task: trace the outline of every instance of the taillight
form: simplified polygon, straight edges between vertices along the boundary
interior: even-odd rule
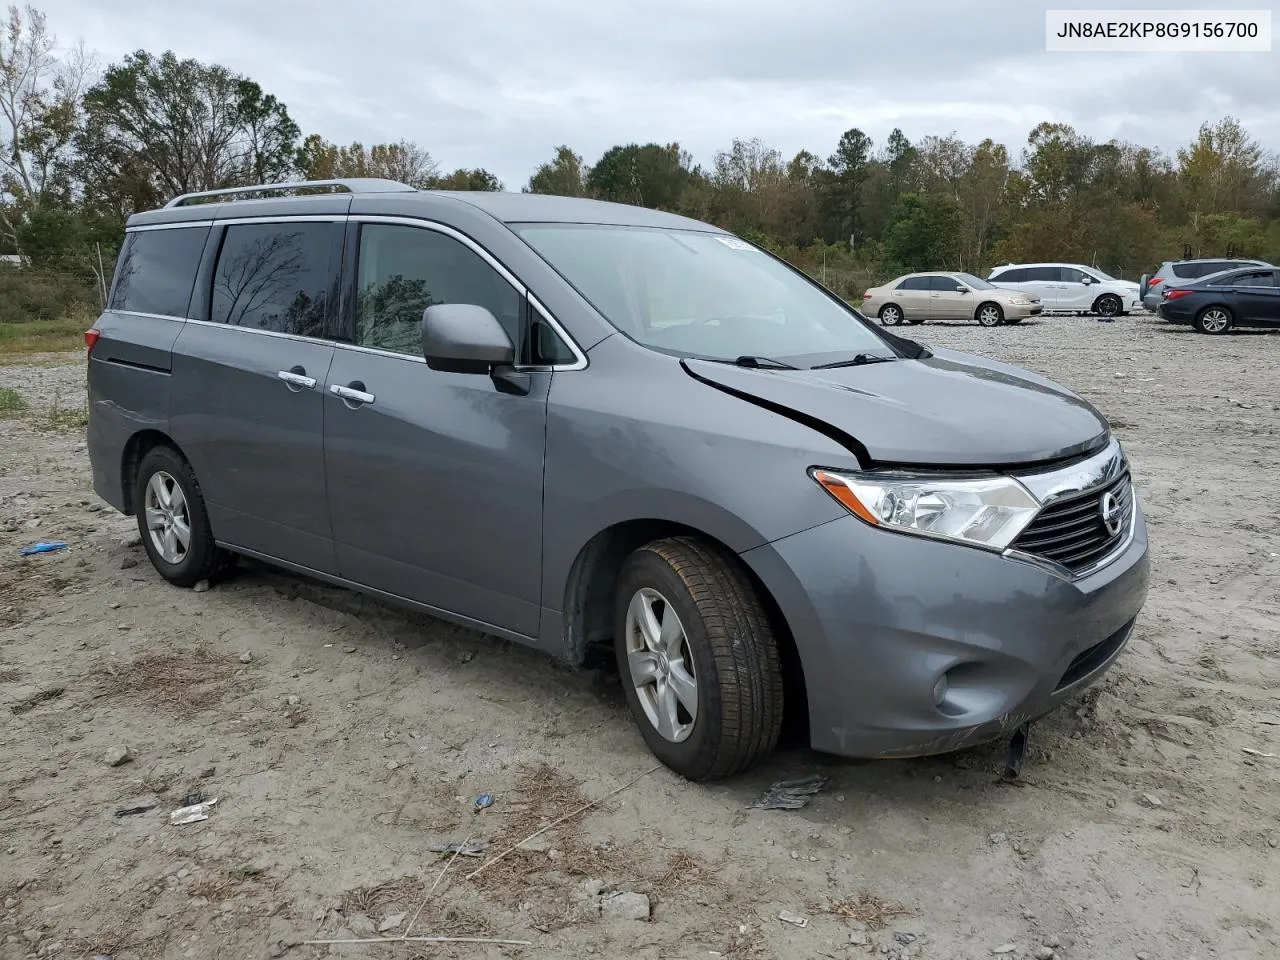
[[[870,292],[864,292],[863,297],[863,301],[871,299],[871,295],[872,296]]]
[[[90,354],[93,350],[100,336],[100,331],[94,328],[90,328],[84,332],[84,340]]]
[[[1166,289],[1164,296],[1166,300],[1173,300],[1190,295],[1195,291],[1182,289]]]
[[[1152,277],[1148,282],[1148,287],[1153,287],[1158,285],[1163,282],[1164,278],[1158,277]]]

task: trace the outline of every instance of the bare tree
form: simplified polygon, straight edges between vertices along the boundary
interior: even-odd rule
[[[52,203],[66,203],[71,199],[72,183],[73,143],[79,119],[81,95],[95,68],[94,58],[86,52],[82,42],[60,56],[56,37],[48,31],[46,15],[32,7],[9,6],[7,19],[0,37],[0,236],[21,252],[21,229],[35,210]]]

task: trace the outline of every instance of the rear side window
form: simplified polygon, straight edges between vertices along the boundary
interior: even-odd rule
[[[214,274],[211,319],[215,322],[280,333],[320,338],[324,336],[326,315],[336,281],[334,263],[335,242],[341,238],[341,224],[321,222],[284,222],[227,226]]]
[[[1275,274],[1269,270],[1235,275],[1230,281],[1231,285],[1258,287],[1275,287]]]
[[[179,318],[186,317],[199,263],[210,227],[196,227],[135,231],[128,233],[120,255],[109,307],[114,310],[153,314]]]
[[[999,283],[1022,282],[1028,279],[1027,275],[1030,271],[1024,268],[1014,268],[996,274],[989,278],[990,282],[995,283]]]
[[[1233,261],[1206,261],[1195,263],[1172,264],[1172,269],[1176,277],[1187,279],[1196,279],[1227,270],[1248,265]]]
[[[925,277],[909,277],[901,282],[896,289],[903,290],[925,290],[930,289],[929,284],[929,278]]]
[[[1024,279],[1028,281],[1039,281],[1058,282],[1061,275],[1060,269],[1056,267],[1036,267],[1034,268],[1028,268]]]

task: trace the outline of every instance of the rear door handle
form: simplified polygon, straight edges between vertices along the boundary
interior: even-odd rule
[[[330,392],[347,402],[349,404],[373,404],[376,396],[363,390],[364,383],[355,382],[351,385],[345,386],[335,384],[330,386]]]
[[[299,366],[297,366],[287,371],[278,371],[277,377],[292,388],[301,388],[311,389],[315,387],[317,382],[316,379],[305,375],[305,369]]]

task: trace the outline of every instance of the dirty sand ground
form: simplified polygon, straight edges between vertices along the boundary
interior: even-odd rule
[[[929,343],[988,353],[1042,371],[1084,393],[1111,417],[1133,460],[1152,528],[1154,587],[1128,652],[1093,696],[1035,727],[1022,787],[999,786],[999,748],[924,761],[848,763],[792,747],[748,777],[711,787],[689,785],[661,769],[473,881],[463,878],[481,862],[460,857],[426,900],[445,861],[427,847],[472,835],[497,846],[628,782],[653,766],[607,672],[569,670],[521,649],[255,566],[204,594],[166,587],[131,540],[133,524],[97,504],[75,412],[83,397],[79,358],[0,368],[0,384],[22,392],[31,410],[0,428],[0,956],[153,958],[362,957],[863,957],[981,958],[1010,945],[1005,957],[1267,959],[1280,952],[1280,333],[1207,338],[1140,316],[1110,324],[1057,318],[996,330],[934,324],[908,332]],[[286,946],[304,939],[400,934],[424,900],[413,934],[525,939],[533,945]],[[832,777],[829,788],[800,812],[745,811],[744,804],[771,780],[818,771]],[[652,897],[651,921],[599,917],[581,891],[586,880]],[[208,821],[170,827],[167,814],[195,789],[221,800]],[[19,546],[57,537],[72,549],[20,561]],[[117,819],[116,808],[150,795],[159,807]],[[778,922],[780,909],[811,917],[804,929]],[[134,759],[112,768],[103,756],[126,745]],[[475,815],[470,801],[488,790],[496,805]]]

